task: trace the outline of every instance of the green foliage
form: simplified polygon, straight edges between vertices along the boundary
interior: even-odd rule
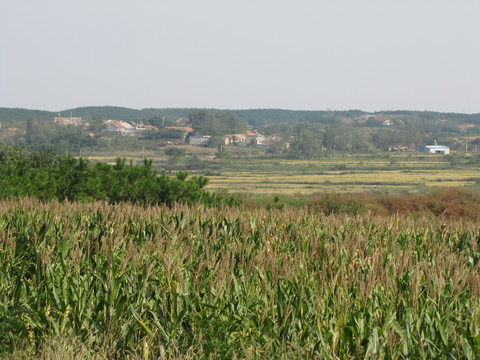
[[[368,127],[378,127],[382,126],[382,122],[378,120],[373,117],[370,117],[366,120],[365,125]]]
[[[359,116],[370,114],[359,110],[333,111],[316,111],[273,109],[252,109],[250,110],[238,110],[232,111],[240,120],[255,126],[262,126],[268,124],[293,123],[306,122],[328,125],[338,124],[340,119],[354,119]],[[229,110],[214,110],[179,108],[166,108],[162,109],[148,108],[139,110],[121,107],[104,106],[100,107],[92,106],[64,110],[61,112],[83,117],[100,117],[130,121],[153,119],[151,124],[160,124],[156,120],[165,118],[165,121],[173,121],[181,117],[189,117],[194,111],[203,112],[213,111],[221,113]],[[453,124],[467,124],[471,123],[480,125],[480,114],[442,113],[423,111],[384,111],[373,113],[373,115],[382,115],[399,118],[408,125],[425,126],[437,125],[445,127],[449,131],[458,129],[445,123],[446,118]],[[0,108],[0,122],[9,121],[18,122],[25,121],[30,118],[35,118],[45,121],[51,121],[58,112],[52,112],[36,110],[5,108]]]
[[[165,154],[170,158],[177,159],[185,156],[186,154],[186,150],[184,149],[179,148],[175,147],[170,147],[170,148],[166,150]]]
[[[462,160],[461,156],[457,154],[450,154],[445,156],[445,160],[449,162],[451,167],[454,168],[461,164]]]
[[[16,166],[22,166],[38,168],[43,167],[50,167],[54,165],[57,161],[57,157],[55,153],[50,149],[48,150],[44,148],[39,152],[35,152],[24,146],[12,145],[4,144],[0,144],[0,166],[4,166],[10,163]]]
[[[274,195],[273,202],[274,202],[273,206],[272,204],[268,204],[266,208],[268,210],[276,209],[280,210],[280,211],[284,209],[285,205],[284,203],[280,204],[280,198],[278,195]]]
[[[389,130],[382,129],[372,134],[371,138],[373,143],[377,148],[384,149],[390,146],[400,144],[411,147],[416,148],[425,144],[425,139],[424,141],[423,135],[425,135],[425,131],[421,128],[412,126],[405,129],[387,129]]]
[[[8,121],[14,123],[24,121],[28,119],[33,118],[42,120],[47,121],[51,121],[58,113],[53,112],[37,110],[33,110],[16,108],[0,108],[0,120],[2,123]]]
[[[158,131],[152,130],[148,130],[144,131],[142,135],[142,139],[146,140],[167,139],[183,139],[185,135],[184,131],[175,129],[170,129],[162,128]]]
[[[305,125],[305,124],[301,124],[296,127],[295,132],[295,141],[291,144],[291,148],[301,157],[305,157],[307,158],[315,156],[318,152],[320,148],[321,141],[319,141],[318,136]]]
[[[182,202],[190,204],[199,203],[211,206],[220,204],[225,200],[216,195],[202,189],[209,180],[201,177],[188,179],[188,173],[178,172],[175,178],[168,177],[165,173],[159,175],[152,168],[152,160],[145,160],[141,166],[126,165],[124,160],[118,158],[114,166],[103,163],[90,164],[88,160],[69,156],[57,157],[50,151],[44,151],[40,153],[32,152],[26,148],[7,145],[3,145],[0,151],[0,180],[2,184],[0,191],[0,198],[32,196],[42,199],[50,199],[80,201],[105,200],[112,203],[116,203],[128,201],[143,204],[157,204],[161,203],[171,205],[176,202]],[[171,148],[176,154],[181,149]]]
[[[32,118],[27,121],[26,128],[26,145],[35,150],[39,151],[44,148],[52,148],[56,153],[61,154],[66,152],[79,153],[82,147],[91,147],[96,146],[97,142],[95,138],[87,134],[78,127],[73,125],[63,126],[64,125],[56,126],[48,122]]]
[[[215,148],[219,148],[220,149],[224,144],[222,138],[220,137],[211,136],[208,141],[203,146]]]
[[[479,231],[476,223],[444,223],[429,219],[373,218],[369,216],[320,216],[304,210],[230,210],[182,205],[146,208],[124,204],[109,206],[104,204],[52,203],[25,200],[0,202],[0,354],[11,359],[15,349],[25,348],[25,358],[34,358],[45,351],[44,346],[52,338],[74,339],[73,343],[88,344],[90,354],[103,354],[108,359],[215,358],[225,359],[242,358],[360,359],[369,358],[416,358],[438,359],[474,358],[480,351]],[[187,175],[181,173],[176,176],[184,182]],[[126,168],[120,160],[116,167]],[[73,352],[70,358],[82,356]]]
[[[339,198],[337,195],[332,195],[326,194],[322,199],[320,205],[319,203],[318,209],[328,215],[333,214],[340,214],[357,215],[365,212],[365,208],[364,204],[360,201],[352,198],[344,200]]]
[[[193,109],[189,115],[189,119],[195,131],[204,134],[215,136],[221,136],[227,134],[242,133],[247,130],[246,123],[238,118],[233,111],[223,111],[209,112],[205,109]]]

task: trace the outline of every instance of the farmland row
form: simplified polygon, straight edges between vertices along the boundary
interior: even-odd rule
[[[207,209],[201,206],[143,207],[125,204],[40,202],[29,198],[15,201],[0,200],[0,309],[0,351],[10,355],[16,349],[32,355],[46,353],[50,338],[68,339],[76,351],[85,351],[85,358],[209,358],[400,358],[469,358],[480,351],[480,236],[477,224],[467,221],[446,221],[439,218],[427,218],[321,215],[305,208],[295,210],[223,208]]]

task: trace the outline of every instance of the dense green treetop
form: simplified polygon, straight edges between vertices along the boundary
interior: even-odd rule
[[[153,169],[151,160],[145,160],[141,166],[134,166],[131,162],[128,166],[123,159],[117,159],[115,166],[99,162],[92,163],[82,158],[74,158],[70,156],[57,156],[53,152],[45,150],[39,153],[24,147],[1,144],[0,149],[0,198],[5,198],[31,196],[45,200],[50,199],[80,201],[104,200],[111,203],[126,202],[133,202],[143,204],[164,204],[171,205],[176,202],[191,204],[200,203],[209,206],[224,204],[231,204],[235,202],[233,198],[227,199],[202,189],[208,184],[208,179],[201,176],[197,176],[189,178],[187,173],[179,171],[175,177],[167,176],[165,172],[159,174]]]

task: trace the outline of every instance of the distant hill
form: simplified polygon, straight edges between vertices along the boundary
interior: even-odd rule
[[[55,112],[14,108],[0,108],[0,122],[8,121],[12,122],[21,121],[25,121],[31,118],[36,118],[40,120],[51,120],[60,113],[61,116],[90,117],[101,116],[107,119],[114,119],[128,121],[144,120],[154,118],[164,118],[168,121],[173,121],[182,117],[187,118],[192,108],[165,108],[161,109],[151,108],[146,108],[141,110],[122,107],[106,106],[91,106],[64,110]],[[227,110],[213,109],[206,109],[209,111],[216,111],[218,112],[231,111],[239,118],[254,126],[259,126],[272,123],[285,122],[318,121],[325,116],[326,111],[299,111],[276,109]]]
[[[480,114],[441,113],[426,111],[390,111],[369,113],[359,110],[336,111],[267,109],[233,110],[207,109],[205,110],[220,112],[231,111],[240,119],[245,121],[252,126],[260,126],[268,124],[306,122],[331,124],[350,123],[348,119],[364,119],[371,115],[381,115],[398,119],[407,119],[409,124],[416,123],[443,122],[447,121],[456,125],[465,124],[473,124],[480,125]],[[111,106],[89,106],[53,112],[51,111],[33,110],[18,108],[0,108],[0,122],[12,122],[25,121],[31,118],[42,120],[51,120],[60,113],[61,116],[90,117],[102,116],[106,119],[113,119],[129,121],[145,120],[155,118],[163,118],[167,121],[173,121],[182,117],[188,117],[192,108],[167,108],[159,109],[155,108],[135,109]]]
[[[23,121],[27,120],[31,118],[35,118],[41,120],[52,120],[57,113],[53,112],[38,110],[32,110],[20,108],[0,108],[0,122],[12,122]]]
[[[33,110],[18,108],[0,108],[0,122],[10,122],[25,121],[31,118],[35,118],[39,120],[51,120],[59,114],[62,116],[87,117],[92,117],[101,116],[107,119],[114,119],[127,121],[147,119],[155,117],[165,117],[165,120],[175,120],[181,117],[187,117],[189,113],[190,109],[140,109],[142,110],[121,107],[107,106],[92,106],[88,107],[82,107],[57,111],[49,111]]]

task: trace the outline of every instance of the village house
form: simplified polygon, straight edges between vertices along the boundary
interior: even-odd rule
[[[208,135],[192,135],[191,137],[190,135],[188,140],[190,145],[194,145],[201,146],[207,144],[210,140],[211,137]]]
[[[137,123],[133,121],[132,120],[132,125],[133,125],[135,130],[139,132],[145,131],[148,130],[155,131],[159,131],[158,127],[151,125],[145,125],[143,122]]]
[[[445,146],[437,145],[429,145],[421,148],[419,148],[419,152],[424,152],[430,154],[438,154],[447,155],[451,152],[450,151],[449,147]]]
[[[405,152],[410,150],[408,146],[405,146],[401,144],[398,144],[394,145],[390,145],[385,148],[385,151],[394,152]]]
[[[224,136],[223,141],[225,145],[229,145],[236,144],[246,145],[246,141],[247,137],[246,134],[229,134]]]
[[[80,126],[82,121],[82,118],[80,117],[71,117],[73,116],[68,117],[64,117],[58,116],[59,117],[54,117],[53,122],[56,125],[65,125],[63,126],[69,125]]]
[[[128,123],[128,122],[116,120],[108,120],[104,121],[106,129],[101,132],[112,132],[119,133],[122,135],[134,135],[134,133],[135,127]]]
[[[253,145],[251,144],[260,145],[265,145],[265,138],[260,134],[256,131],[252,131],[248,130],[248,131],[242,134],[228,134],[223,137],[223,141],[224,145],[240,144],[241,145]]]

